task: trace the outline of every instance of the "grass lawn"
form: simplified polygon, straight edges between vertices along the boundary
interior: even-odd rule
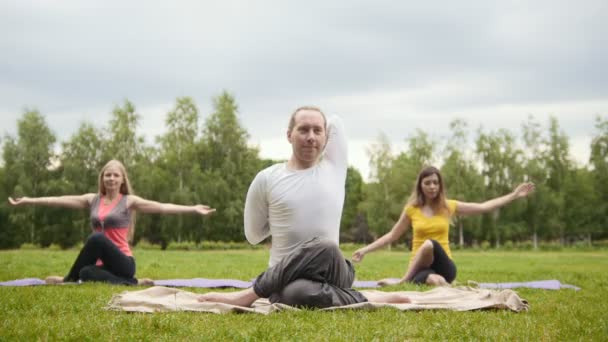
[[[254,314],[234,314],[222,315],[186,312],[154,314],[133,314],[103,310],[113,294],[136,288],[100,284],[18,287],[0,287],[0,340],[256,340],[489,340],[586,340],[608,340],[608,251],[582,252],[480,252],[454,251],[454,257],[459,269],[457,281],[506,282],[554,279],[581,287],[582,291],[518,289],[519,295],[530,303],[529,312],[489,311],[460,312],[444,311],[403,312],[387,308],[374,311],[342,311],[322,312],[309,310],[276,313],[266,316]],[[164,251],[135,249],[139,276],[157,279],[204,277],[250,280],[265,268],[268,258],[267,250],[211,251]],[[0,281],[31,277],[43,278],[47,275],[65,275],[78,251],[26,250],[0,251]],[[401,276],[409,257],[409,253],[381,251],[369,255],[357,267],[357,279],[367,280]],[[389,290],[428,290],[414,285],[399,285]],[[203,294],[207,289],[189,289]],[[345,251],[348,257],[353,251]]]

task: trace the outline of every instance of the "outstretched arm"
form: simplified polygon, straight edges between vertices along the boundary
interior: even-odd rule
[[[173,204],[171,203],[162,203],[145,199],[131,194],[128,198],[129,201],[128,206],[131,208],[144,213],[174,214],[182,214],[187,213],[205,215],[209,215],[217,210],[208,206],[199,204],[190,206]]]
[[[456,211],[456,215],[473,215],[485,213],[492,211],[509,203],[517,199],[525,197],[532,193],[535,189],[534,183],[521,183],[512,192],[506,195],[486,201],[482,203],[477,203],[457,202]]]
[[[354,252],[351,259],[355,262],[359,262],[363,259],[366,254],[382,247],[397,240],[400,237],[406,232],[407,228],[410,224],[410,220],[407,216],[405,211],[403,211],[399,219],[395,224],[390,231],[372,243]]]
[[[65,196],[43,197],[22,197],[13,199],[12,197],[7,198],[11,204],[15,206],[30,205],[40,205],[58,207],[74,208],[77,209],[90,207],[89,206],[95,194],[84,194],[82,195],[69,195]]]

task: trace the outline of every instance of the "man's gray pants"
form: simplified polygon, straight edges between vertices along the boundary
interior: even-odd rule
[[[320,308],[353,304],[368,301],[361,293],[351,288],[355,277],[355,272],[351,263],[344,258],[338,246],[333,242],[323,238],[314,238],[302,244],[291,253],[286,256],[278,263],[268,269],[256,278],[253,288],[254,292],[260,297],[267,298],[273,303],[281,303],[293,306]]]

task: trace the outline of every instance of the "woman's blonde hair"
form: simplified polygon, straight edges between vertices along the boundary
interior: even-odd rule
[[[114,159],[107,162],[102,168],[99,174],[98,183],[98,191],[100,195],[106,195],[106,190],[105,185],[103,181],[103,177],[106,170],[110,167],[114,167],[118,168],[123,178],[123,182],[118,192],[124,195],[133,195],[134,193],[130,183],[127,171],[123,164],[119,161]],[[131,210],[131,217],[128,235],[129,241],[131,242],[133,241],[135,226],[136,218],[136,214],[134,210]]]
[[[449,215],[449,211],[447,203],[445,186],[440,172],[435,166],[428,166],[423,168],[419,174],[414,188],[407,202],[407,206],[411,206],[421,208],[425,205],[429,205],[433,209],[434,213],[439,214]],[[427,177],[428,177],[434,174],[437,175],[439,182],[439,188],[437,197],[431,201],[428,201],[422,190],[422,180]]]

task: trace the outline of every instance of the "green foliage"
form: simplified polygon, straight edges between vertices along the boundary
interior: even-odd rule
[[[474,142],[469,139],[468,123],[458,118],[449,123],[450,135],[442,141],[419,128],[406,138],[407,150],[394,154],[387,137],[382,134],[368,150],[371,169],[369,182],[365,183],[358,170],[350,167],[347,174],[346,195],[340,230],[342,241],[370,242],[390,230],[402,212],[421,167],[433,163],[441,167],[449,198],[470,202],[481,202],[508,193],[521,181],[533,181],[537,187],[534,195],[482,216],[453,217],[450,233],[451,244],[461,247],[478,246],[482,240],[499,249],[505,241],[510,241],[508,249],[537,249],[547,241],[558,241],[564,247],[576,245],[594,246],[596,240],[608,238],[608,119],[598,116],[588,165],[578,165],[570,159],[569,140],[553,117],[543,126],[531,116],[522,126],[521,137],[505,129],[487,133],[479,128]],[[38,111],[26,110],[18,121],[18,135],[2,137],[2,162],[0,166],[0,196],[54,196],[97,192],[99,168],[110,159],[119,159],[126,165],[135,194],[153,200],[183,204],[205,203],[217,209],[214,215],[204,218],[194,215],[138,215],[134,242],[159,244],[164,250],[176,245],[200,245],[206,241],[243,242],[243,206],[248,186],[258,171],[278,161],[259,159],[257,148],[248,146],[249,133],[240,125],[237,101],[229,92],[223,92],[213,99],[213,111],[202,118],[194,101],[188,97],[180,97],[165,118],[166,131],[148,146],[137,130],[140,118],[134,104],[127,100],[113,108],[108,125],[98,127],[86,122],[66,141],[61,143],[60,153],[55,156],[55,137]],[[43,246],[55,245],[68,248],[82,242],[90,233],[87,211],[33,206],[14,208],[5,202],[0,205],[0,249],[14,248],[26,243]],[[396,247],[404,246],[412,238],[410,229]]]
[[[35,110],[26,110],[22,118],[17,123],[18,130],[17,139],[8,136],[3,146],[3,155],[5,163],[5,176],[4,185],[7,192],[13,196],[20,197],[25,195],[32,196],[43,196],[48,183],[52,177],[51,172],[52,162],[56,160],[53,149],[56,138],[49,128],[41,114]],[[17,212],[9,215],[9,227],[14,226],[21,227],[21,231],[11,231],[16,235],[17,239],[12,245],[19,243],[26,239],[32,242],[41,242],[41,230],[49,223],[37,208],[31,207],[29,208],[22,208]]]
[[[248,146],[247,141],[249,136],[245,129],[241,127],[237,116],[238,108],[234,97],[227,92],[224,92],[213,100],[214,106],[214,112],[206,119],[201,140],[198,146],[198,153],[197,157],[202,171],[199,184],[205,185],[194,189],[201,195],[202,201],[211,205],[217,209],[217,214],[205,224],[204,230],[206,239],[229,241],[234,240],[244,240],[243,221],[243,214],[245,195],[249,186],[255,175],[261,169],[262,163],[258,157],[258,150]]]
[[[137,127],[139,123],[140,115],[136,113],[135,107],[130,101],[125,100],[122,107],[117,105],[112,112],[112,116],[109,123],[108,132],[108,136],[106,137],[102,152],[103,160],[102,164],[112,159],[116,159],[122,162],[127,170],[131,170],[138,160],[142,151],[144,141],[143,137],[137,135]]]
[[[360,208],[360,204],[363,200],[363,185],[364,183],[361,175],[358,170],[350,166],[347,171],[344,208],[343,209],[340,231],[341,233],[341,240],[344,241],[371,242],[372,238],[369,233],[369,228],[367,224],[363,219],[363,213]]]

